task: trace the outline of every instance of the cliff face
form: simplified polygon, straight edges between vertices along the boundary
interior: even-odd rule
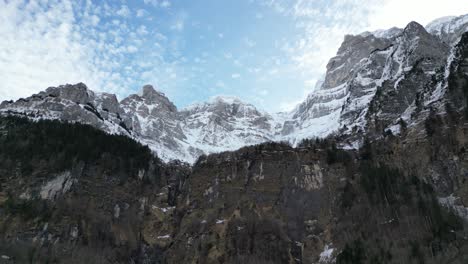
[[[1,253],[16,263],[32,262],[103,263],[400,263],[462,263],[466,258],[466,224],[468,195],[466,179],[467,163],[465,119],[461,113],[458,120],[442,114],[427,120],[427,131],[436,131],[424,138],[410,128],[400,136],[389,135],[376,141],[366,143],[360,152],[336,149],[339,139],[307,141],[297,148],[275,143],[264,144],[235,151],[203,157],[191,168],[178,164],[164,164],[153,158],[147,149],[130,140],[104,134],[89,127],[42,121],[37,123],[15,118],[2,119],[1,178]],[[69,132],[82,139],[80,146],[63,144],[69,137]],[[126,161],[127,153],[144,153],[130,161]],[[54,137],[44,148],[42,142],[52,133]],[[52,155],[43,155],[52,152],[59,146],[61,150]],[[96,142],[86,142],[85,138],[96,138]]]
[[[175,205],[175,198],[179,192],[181,183],[189,173],[190,168],[175,164],[163,164],[159,159],[154,157],[149,149],[124,136],[112,136],[88,126],[77,124],[64,124],[57,121],[41,121],[34,123],[25,119],[7,117],[0,120],[1,133],[0,140],[0,187],[0,224],[1,228],[0,247],[3,262],[24,263],[123,263],[138,257],[139,251],[143,248],[141,231],[158,223],[157,216],[146,215],[151,207],[170,208]]]

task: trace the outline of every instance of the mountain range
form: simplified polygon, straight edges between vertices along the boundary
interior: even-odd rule
[[[127,135],[148,146],[161,158],[166,161],[178,159],[192,164],[202,155],[238,149],[245,146],[271,141],[286,141],[294,146],[304,139],[317,137],[322,138],[334,133],[342,135],[358,134],[371,131],[378,133],[388,130],[398,134],[398,124],[402,120],[410,125],[425,117],[426,110],[438,103],[445,93],[449,68],[454,57],[453,47],[468,28],[468,16],[450,17],[438,19],[424,27],[416,22],[411,22],[404,29],[396,28],[346,36],[335,57],[330,59],[325,76],[314,91],[291,112],[270,114],[235,98],[217,97],[208,102],[194,105],[180,110],[163,93],[156,90],[150,85],[145,85],[139,94],[133,94],[119,101],[114,94],[92,92],[82,83],[48,88],[44,91],[16,101],[4,101],[0,106],[0,112],[29,116],[33,118],[54,119],[90,124],[106,132]],[[343,147],[356,148],[363,142],[356,136],[354,140],[350,139]]]

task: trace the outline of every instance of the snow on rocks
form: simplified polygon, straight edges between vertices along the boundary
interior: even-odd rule
[[[334,262],[333,253],[335,249],[330,246],[332,245],[328,244],[326,246],[325,244],[324,250],[320,253],[319,257],[320,255],[319,263],[330,263]]]

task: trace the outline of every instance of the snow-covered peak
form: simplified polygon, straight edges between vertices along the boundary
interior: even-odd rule
[[[221,96],[216,96],[211,98],[210,101],[211,103],[220,104],[218,103],[229,104],[247,104],[243,102],[242,103],[241,99],[235,96],[223,96],[219,95]]]
[[[440,18],[433,21],[428,24],[425,28],[432,34],[437,36],[447,43],[451,45],[456,44],[463,33],[468,31],[468,14],[457,17],[452,16]]]
[[[216,96],[211,98],[206,102],[193,104],[181,110],[181,112],[188,112],[192,113],[204,111],[217,113],[226,112],[230,115],[230,114],[235,115],[241,113],[245,114],[251,112],[260,115],[262,114],[267,115],[267,113],[263,111],[257,109],[254,105],[244,102],[240,98],[233,96]]]
[[[391,38],[395,37],[400,34],[403,30],[403,29],[395,27],[392,27],[392,28],[385,30],[377,30],[372,33],[375,36],[379,38]]]
[[[438,18],[432,21],[425,26],[426,30],[427,30],[430,32],[434,32],[434,33],[438,31],[440,32],[441,28],[447,24],[449,24],[456,18],[458,17],[454,16],[446,16],[444,17]]]
[[[371,32],[367,31],[360,34],[359,35],[363,37],[368,37],[366,36],[372,35],[378,38],[383,38],[390,39],[395,37],[399,35],[403,30],[403,29],[395,27],[393,27],[389,29],[382,29],[376,30]]]
[[[138,94],[139,95],[142,97],[146,97],[148,98],[156,96],[162,97],[166,97],[164,93],[155,89],[152,85],[148,84],[146,85],[144,85],[141,90]]]
[[[78,103],[85,104],[93,100],[95,96],[94,92],[88,89],[88,88],[85,84],[81,82],[73,85],[71,84],[61,85],[57,87],[50,87],[46,89],[45,94],[55,97],[60,97],[58,98],[69,100],[73,102]]]
[[[449,16],[436,19],[426,25],[426,28],[430,33],[435,34],[450,33],[455,31],[464,26],[468,23],[468,14],[460,16],[457,17],[455,16]]]
[[[172,112],[177,112],[177,108],[165,95],[165,94],[154,89],[153,85],[145,85],[142,89],[139,94],[134,94],[130,95],[122,100],[121,103],[124,108],[127,112],[142,108],[148,109],[150,113],[153,109],[155,111]]]
[[[200,102],[194,103],[182,109],[182,111],[191,111],[204,108],[211,107],[222,104],[225,105],[231,105],[235,104],[242,105],[247,105],[247,103],[245,103],[239,98],[235,96],[231,96],[219,95],[220,96],[215,96],[210,98],[208,101],[204,102]]]

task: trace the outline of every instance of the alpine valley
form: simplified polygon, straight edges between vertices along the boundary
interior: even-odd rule
[[[235,98],[217,97],[208,102],[179,109],[162,93],[146,84],[141,91],[120,101],[112,94],[93,92],[82,83],[52,87],[26,98],[0,103],[0,263],[340,263],[468,263],[468,15],[438,19],[425,26],[412,22],[405,27],[346,36],[335,57],[329,60],[325,77],[308,97],[290,113],[268,113]]]

